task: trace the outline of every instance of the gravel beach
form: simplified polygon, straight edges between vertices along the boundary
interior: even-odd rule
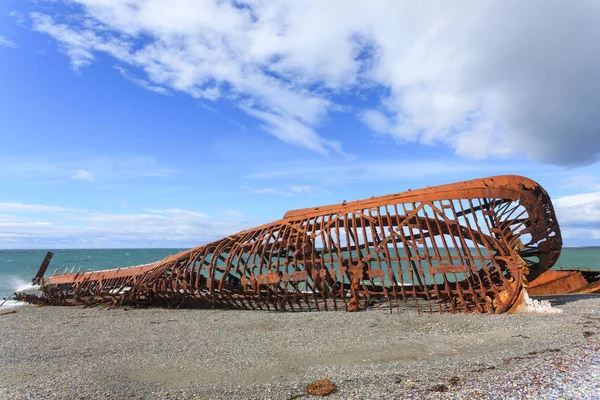
[[[547,315],[457,315],[419,314],[410,309],[395,311],[374,310],[356,313],[336,312],[290,313],[244,311],[57,307],[23,307],[0,311],[0,399],[210,399],[214,398],[303,399],[305,385],[322,377],[333,381],[338,387],[329,399],[396,398],[576,398],[587,399],[600,398],[600,295],[572,295],[546,297],[564,313]]]

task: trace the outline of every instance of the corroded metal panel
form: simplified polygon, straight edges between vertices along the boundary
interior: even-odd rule
[[[497,176],[337,204],[290,211],[281,219],[180,253],[150,265],[113,270],[51,276],[44,280],[42,297],[28,300],[53,304],[97,304],[155,306],[184,306],[276,310],[356,310],[383,305],[391,310],[401,303],[411,302],[419,311],[440,312],[479,312],[500,313],[510,311],[519,297],[527,280],[533,280],[552,266],[559,256],[562,244],[560,231],[549,196],[539,184],[527,178],[516,176]]]
[[[573,269],[565,270],[551,270],[547,271],[528,284],[527,289],[528,293],[532,296],[537,296],[561,294],[583,293],[600,293],[600,271],[583,270]]]

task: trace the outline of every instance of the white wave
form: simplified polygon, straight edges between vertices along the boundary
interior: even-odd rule
[[[31,305],[27,303],[14,300],[6,300],[6,303],[4,300],[0,299],[0,310],[3,310],[11,308],[20,307],[29,305]]]
[[[15,292],[35,292],[40,290],[40,289],[39,285],[34,285],[29,281],[19,278],[13,278],[12,280],[14,291]]]

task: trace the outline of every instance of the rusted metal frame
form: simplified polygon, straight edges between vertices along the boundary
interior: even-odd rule
[[[500,234],[505,237],[504,231],[508,230],[514,233],[518,232],[518,228],[511,227],[517,219],[525,213],[528,213],[525,207],[518,203],[515,203],[515,205],[509,212],[507,207],[504,211],[497,210],[498,217],[496,223],[500,230]],[[523,210],[515,217],[510,217],[519,209]]]
[[[266,233],[271,234],[275,228],[272,226],[267,226],[255,232],[252,236],[254,241],[250,250],[248,253],[249,255],[243,268],[243,278],[242,282],[247,282],[252,294],[248,296],[248,302],[254,310],[255,306],[262,310],[262,305],[256,292],[253,273],[254,267],[256,264],[256,259],[260,257],[258,250],[262,244],[263,238]],[[245,294],[248,293],[247,286],[242,283]]]
[[[430,300],[428,296],[426,283],[422,281],[425,280],[425,275],[421,276],[419,268],[421,268],[420,263],[421,257],[418,245],[420,240],[415,237],[412,226],[409,221],[406,225],[409,233],[411,246],[408,246],[409,249],[414,248],[416,254],[409,253],[409,262],[417,281],[412,278],[415,289],[419,294],[417,284],[423,290],[419,292],[427,297],[429,309],[431,309]],[[421,211],[426,203],[420,202],[418,208],[415,203],[410,203],[414,210]],[[422,238],[424,232],[417,225],[416,229],[418,230]],[[406,215],[406,203],[401,203]],[[419,266],[416,266],[415,259],[419,261]]]
[[[411,228],[407,227],[411,239],[407,239],[403,229],[405,225],[402,226],[395,229],[400,234],[407,259],[407,269],[411,285],[411,290],[417,311],[420,311],[420,308],[418,300],[418,285],[415,279],[416,270],[414,264],[412,252],[410,242],[416,247],[416,243],[411,242],[413,234]],[[401,203],[403,211],[403,215],[407,215],[405,204]],[[396,209],[396,214],[401,215],[398,211],[397,205],[395,205]],[[418,248],[417,250],[417,257],[418,255]],[[417,279],[420,281],[417,275]],[[414,203],[412,206],[414,207]]]
[[[271,238],[278,227],[274,226],[269,230],[261,234],[261,244],[259,252],[255,259],[258,260],[258,265],[254,265],[252,268],[254,272],[254,288],[257,300],[261,309],[263,304],[269,311],[271,309],[267,291],[264,299],[262,295],[261,285],[266,284],[266,279],[263,279],[263,268],[268,271],[268,265],[265,266],[265,254]]]
[[[319,288],[318,282],[319,282],[321,278],[319,274],[320,271],[317,268],[317,264],[322,265],[323,263],[322,257],[317,258],[317,251],[315,243],[315,239],[317,235],[317,221],[319,217],[316,216],[311,218],[315,221],[311,224],[309,219],[305,225],[307,228],[307,243],[310,243],[309,255],[304,249],[305,259],[308,255],[310,266],[309,281],[312,280],[312,290],[313,296],[317,310],[320,310],[320,297],[322,298],[324,308],[327,312],[328,308],[326,297],[324,295],[324,288]],[[305,270],[309,266],[305,261]],[[303,248],[307,246],[304,244]],[[320,292],[321,296],[319,296]]]
[[[283,297],[278,298],[274,299],[275,303],[280,302],[279,306],[285,311],[285,293],[287,290],[287,283],[283,282],[281,278],[283,275],[280,270],[281,266],[281,260],[284,256],[281,254],[284,244],[285,239],[282,235],[284,228],[283,226],[280,226],[274,238],[271,250],[277,246],[278,255],[275,264],[274,268],[274,272],[280,277],[277,284],[277,288],[276,295],[283,291]],[[285,259],[287,260],[287,251],[286,249]],[[277,310],[277,305],[275,305],[275,306]]]
[[[483,220],[489,232],[496,237],[497,242],[502,245],[497,246],[494,250],[501,252],[500,256],[507,256],[506,247],[507,246],[503,246],[503,238],[500,233],[495,228],[495,222],[490,214],[490,210],[491,210],[489,201],[486,199],[478,199],[478,201],[487,207],[481,210]],[[503,273],[502,268],[497,259],[498,254],[494,254],[492,258],[492,263],[494,275],[498,277],[504,287],[508,287],[509,283],[505,278]],[[491,281],[493,286],[496,286],[497,282],[496,279]]]
[[[505,275],[506,272],[509,271],[509,266],[505,264],[504,258],[510,256],[510,250],[507,242],[501,232],[497,232],[498,241],[501,245],[497,248],[502,251],[501,258],[494,256],[494,265],[496,274],[500,280],[505,291],[507,291],[513,286],[513,282],[509,281]],[[498,222],[496,218],[496,214],[492,212],[488,212],[487,215],[489,218],[491,224],[496,228]],[[496,310],[502,310],[505,306],[504,302],[500,304],[496,304]],[[484,217],[484,220],[487,224],[488,219]],[[485,201],[489,204],[489,201]],[[498,299],[500,297],[495,297]]]
[[[345,287],[345,281],[347,277],[350,287],[349,295],[351,300],[347,300],[347,296],[344,292],[344,299],[347,310],[350,310],[353,305],[352,299],[354,296],[353,290],[351,289],[352,283],[352,277],[350,268],[353,263],[352,249],[353,245],[351,234],[349,232],[349,224],[347,223],[348,211],[346,210],[336,223],[336,228],[343,228],[343,230],[338,232],[338,237],[341,245],[342,236],[339,232],[343,232],[346,243],[347,253],[345,257],[342,255],[341,259],[340,272],[342,276],[342,287]]]
[[[384,251],[382,247],[377,253],[377,257],[376,260],[378,269],[382,276],[378,277],[381,282],[382,288],[383,291],[389,306],[390,312],[391,313],[393,309],[392,306],[391,299],[389,295],[385,280],[388,272],[383,270],[381,263],[381,258],[379,255],[380,251],[384,253],[384,257],[386,262],[387,262],[389,258],[389,254],[387,254],[387,249],[389,241],[386,239],[382,239],[377,231],[377,226],[383,231],[384,229],[383,222],[381,218],[381,207],[377,207],[375,222],[374,224],[370,224],[371,231],[371,235],[373,238],[373,242],[378,241],[377,246],[380,247],[381,243],[385,242]],[[371,213],[372,209],[369,209],[370,214]],[[388,266],[392,266],[389,263]]]
[[[409,241],[404,233],[404,225],[393,228],[394,230],[390,229],[390,234],[397,233],[400,237],[400,242],[404,251],[405,257],[400,256],[400,250],[396,243],[395,238],[391,238],[396,247],[398,264],[398,270],[401,281],[401,286],[405,303],[409,296],[404,293],[408,290],[405,290],[406,286],[404,282],[404,270],[402,267],[402,263],[403,259],[406,259],[407,272],[409,273],[410,285],[411,290],[408,291],[408,295],[412,294],[418,309],[418,303],[416,289],[417,288],[411,268],[411,260],[412,254],[409,247],[408,241]],[[401,215],[398,209],[398,205],[394,203],[394,209],[397,216]]]
[[[243,239],[240,236],[234,243],[233,241],[227,251],[228,255],[225,262],[225,268],[222,272],[221,278],[219,282],[218,291],[221,295],[220,298],[229,304],[233,302],[237,308],[248,309],[248,307],[244,302],[244,296],[236,294],[242,289],[241,276],[237,283],[231,281],[230,277],[233,271],[237,272],[237,268],[244,253]],[[227,299],[228,296],[231,299]]]
[[[403,214],[398,213],[398,205],[394,204],[395,213],[397,218],[400,218],[401,215],[405,217],[401,220],[398,219],[398,223],[394,230],[390,229],[390,233],[393,237],[393,232],[396,231],[401,235],[402,241],[404,247],[412,283],[414,292],[416,292],[416,282],[414,280],[410,267],[415,268],[414,265],[409,247],[406,241],[406,237],[403,233],[403,227],[406,226],[413,217],[417,216],[423,206],[422,202],[417,208],[413,202],[412,205],[413,209],[408,214],[404,203],[401,203],[403,210]],[[401,277],[403,274],[400,253],[397,253],[398,261],[399,275],[402,271]],[[414,238],[411,227],[408,227],[411,237],[416,247],[416,242],[414,242]],[[419,284],[423,285],[421,282],[416,271]],[[415,301],[416,299],[416,293],[415,294]],[[418,248],[417,250],[417,256],[418,254]],[[402,285],[403,289],[404,285]]]
[[[433,311],[431,305],[431,295],[434,295],[438,299],[437,303],[439,312],[443,313],[442,303],[440,302],[441,298],[437,285],[434,273],[432,271],[432,259],[427,241],[428,238],[435,253],[438,250],[437,245],[432,238],[432,230],[430,224],[430,219],[426,207],[428,206],[433,210],[431,203],[427,203],[423,208],[423,212],[425,216],[424,220],[425,220],[427,231],[427,235],[423,230],[421,219],[417,224],[419,231],[422,237],[424,250],[423,251],[423,257],[419,255],[419,265],[422,259],[426,259],[429,265],[428,272],[433,281],[432,286],[434,293],[430,293],[428,286],[426,284],[427,296],[430,308],[430,312]],[[426,282],[426,277],[423,269],[423,276]]]
[[[326,279],[323,275],[322,272],[328,271],[323,258],[323,249],[318,256],[316,241],[317,237],[320,236],[321,229],[317,229],[317,223],[321,218],[321,225],[325,217],[324,214],[323,216],[315,217],[315,221],[312,225],[312,232],[310,236],[311,240],[312,240],[311,255],[313,266],[313,286],[318,288],[325,312],[329,310],[329,306],[327,302],[327,284]]]
[[[473,213],[482,209],[483,205],[480,206],[476,207],[472,210],[474,211],[467,210],[468,213],[474,212]],[[502,199],[501,203],[499,205],[503,203],[507,203],[508,204],[512,203],[513,200],[511,199]],[[462,216],[465,214],[459,213],[457,213],[457,216]],[[463,211],[464,213],[464,210]]]
[[[356,246],[356,257],[352,256],[352,253],[348,254],[351,260],[349,264],[351,283],[351,287],[352,297],[356,303],[357,310],[360,309],[360,295],[366,295],[366,292],[363,287],[362,280],[362,257],[363,257],[358,230],[355,223],[352,223],[346,230]],[[345,215],[346,219],[351,215],[354,221],[354,213],[351,211]],[[356,276],[360,273],[360,277]],[[361,272],[358,272],[360,268]]]
[[[504,235],[502,231],[498,227],[500,222],[496,213],[493,212],[489,214],[490,223],[498,230],[499,240],[503,245],[498,247],[504,252],[503,257],[512,256],[512,250],[509,246],[507,239]],[[499,275],[504,287],[507,288],[511,286],[511,282],[507,279],[505,273],[508,272],[512,274],[506,266],[502,268],[498,262],[498,269]],[[488,203],[492,206],[491,211],[494,211],[495,205],[494,207],[495,198],[490,204],[489,200]]]
[[[199,252],[198,257],[198,268],[194,285],[196,289],[198,297],[207,303],[210,303],[209,290],[207,284],[207,280],[210,276],[210,272],[204,267],[209,267],[211,261],[206,261],[207,257],[211,258],[214,251],[214,246],[207,246],[203,251]],[[203,273],[206,273],[207,276],[204,276]]]
[[[387,255],[389,262],[388,273],[391,277],[391,281],[393,285],[393,293],[396,303],[397,310],[399,310],[398,293],[398,286],[402,299],[406,305],[407,297],[404,288],[402,267],[400,259],[400,251],[396,241],[394,233],[391,227],[390,210],[389,205],[385,205],[385,209],[389,224],[387,225],[390,236],[392,236],[392,242],[395,255],[394,259],[396,260],[397,270],[395,275],[393,268],[393,261],[388,249],[386,248]],[[382,235],[385,239],[385,229],[382,225]],[[400,279],[400,283],[398,285],[398,278]],[[395,277],[397,273],[399,277]],[[397,213],[397,208],[395,212]]]
[[[292,311],[295,311],[294,306],[295,301],[298,305],[299,299],[298,301],[297,285],[291,281],[291,275],[289,272],[289,268],[291,264],[289,259],[289,255],[287,239],[286,239],[286,243],[282,243],[283,247],[285,244],[285,251],[286,253],[284,265],[285,269],[282,280],[284,285],[284,291],[283,298],[282,302],[287,302],[290,307]],[[281,232],[282,238],[286,238],[289,236],[289,233],[292,229],[290,225],[284,224],[281,228]],[[293,300],[289,294],[289,288],[291,285],[294,289]],[[300,309],[302,310],[302,306],[299,304]],[[292,267],[295,272],[295,266]]]
[[[306,304],[309,311],[312,311],[311,303],[308,298],[309,276],[304,259],[303,248],[303,243],[298,242],[299,239],[296,239],[295,246],[296,248],[293,254],[295,270],[298,272],[304,272],[303,276],[304,288],[303,292],[299,292],[300,282],[297,282],[297,291],[300,299],[304,300]],[[300,238],[299,234],[306,235],[306,231],[299,227],[294,225],[290,226],[296,230],[296,237]],[[305,224],[305,219],[300,221],[301,224]],[[300,270],[300,264],[303,267]],[[299,303],[301,308],[303,306]]]
[[[482,269],[486,275],[489,282],[490,282],[489,289],[494,293],[494,297],[498,295],[499,291],[495,284],[495,280],[492,276],[492,272],[489,267],[488,263],[482,261]],[[477,217],[477,213],[472,213],[472,214],[478,230],[481,234],[485,234],[482,231],[481,219],[483,219],[484,226],[488,226],[487,225],[484,214],[481,214],[481,218]],[[490,243],[484,242],[484,246],[488,254],[487,260],[495,268],[494,264],[494,257],[492,249],[490,247]],[[471,209],[473,209],[473,199],[469,198],[469,204]],[[483,210],[479,210],[480,213]]]
[[[465,281],[466,281],[476,309],[480,312],[482,311],[476,291],[471,281],[473,264],[474,264],[473,256],[463,234],[462,229],[458,228],[457,231],[457,235],[460,242],[460,247],[456,239],[456,235],[451,235],[452,240],[458,254],[460,254],[460,249],[463,248],[463,265],[469,266],[469,269],[464,271]],[[457,216],[455,207],[452,207],[451,209],[456,219],[456,224],[460,227],[459,221]],[[455,274],[454,274],[457,284],[457,288],[462,291],[460,287],[460,283]],[[475,240],[471,239],[474,245],[478,245]],[[470,311],[465,308],[465,312]],[[462,294],[459,294],[462,300]],[[442,240],[446,240],[444,236]]]
[[[345,211],[340,211],[336,213],[338,214],[338,218],[335,219],[334,226],[335,235],[338,242],[337,251],[339,263],[339,275],[341,279],[340,290],[341,298],[343,302],[346,309],[347,310],[349,306],[346,296],[345,283],[347,275],[347,268],[344,264],[345,258],[341,250],[342,236],[340,229],[340,223],[345,217]],[[348,240],[346,237],[347,244],[348,246]]]
[[[489,244],[486,242],[481,242],[476,245],[476,249],[481,259],[481,267],[480,271],[486,274],[488,280],[491,284],[492,281],[487,263],[491,258],[491,252],[489,248]],[[471,215],[476,228],[479,233],[483,235],[483,232],[481,231],[481,227],[478,221],[477,214],[474,212],[469,215]],[[465,219],[466,223],[471,230],[474,230],[470,220],[465,214],[463,217]],[[485,256],[481,253],[480,243],[485,248],[489,255]],[[479,274],[477,274],[482,286],[483,290],[486,286]],[[467,199],[468,204],[471,209],[473,209],[472,199]],[[461,200],[459,203],[462,209],[465,209]],[[487,290],[483,295],[484,299],[487,295]],[[497,295],[497,290],[495,292]]]
[[[367,299],[367,304],[371,303],[371,294],[376,294],[364,288],[364,272],[366,272],[370,284],[373,291],[374,291],[376,287],[373,278],[369,272],[372,271],[371,264],[371,260],[368,259],[368,252],[362,259],[361,263],[363,268],[363,275],[361,281],[361,285],[363,289],[363,294]],[[369,248],[368,234],[364,223],[361,223],[362,233],[364,241],[366,245],[365,252],[367,252]],[[370,227],[372,227],[376,220],[369,216],[369,218],[363,217],[362,222],[367,220],[371,221]],[[375,251],[375,239],[373,236],[373,251]],[[379,252],[377,252],[377,259],[379,259]],[[365,215],[364,212],[360,214]]]
[[[465,242],[465,246],[459,246],[456,240],[456,235],[462,236],[460,225],[456,224],[457,225],[456,234],[449,235],[452,241],[455,250],[459,258],[460,265],[468,265],[464,256],[461,252],[461,247],[465,253],[469,250]],[[469,310],[469,304],[466,300],[464,294],[463,289],[460,285],[461,281],[453,270],[452,274],[454,277],[456,284],[456,290],[460,301],[464,304],[463,312],[467,313]],[[442,233],[441,238],[445,244],[446,242],[446,238]],[[439,219],[436,219],[438,225],[438,229],[440,228],[440,224]],[[466,279],[468,280],[468,276],[465,270],[464,274]],[[433,211],[439,214],[439,210],[435,211],[437,208]],[[474,292],[470,294],[474,297]]]
[[[518,253],[517,249],[515,248],[516,244],[513,242],[518,239],[518,243],[521,245],[523,244],[520,238],[521,235],[519,231],[521,223],[519,223],[516,227],[511,224],[501,231],[502,236],[505,237],[505,241],[510,241],[509,245],[515,254],[514,253],[514,257],[516,257],[523,262],[524,262]],[[524,206],[522,210],[514,219],[520,219],[525,214],[527,214],[529,220],[529,214],[526,208]],[[509,269],[511,276],[515,279],[513,271]],[[499,218],[503,216],[498,216],[497,218],[501,224],[503,221]],[[508,233],[504,234],[507,229]],[[527,263],[524,264],[527,265]]]
[[[296,287],[298,304],[301,309],[303,308],[300,300],[304,300],[307,306],[309,311],[311,311],[311,304],[308,298],[309,278],[309,271],[307,271],[303,252],[304,248],[303,244],[300,238],[305,239],[306,231],[295,224],[297,223],[291,223],[290,227],[295,230],[295,232],[290,239],[295,239],[294,247],[295,247],[293,254],[295,270],[297,272],[303,272],[307,275],[304,281],[304,290],[300,292],[300,286],[301,282],[295,282],[297,283]],[[305,224],[304,219],[299,222]],[[300,269],[300,265],[302,266],[302,270]]]
[[[430,266],[431,264],[431,256],[430,256],[425,233],[421,224],[417,222],[416,226],[422,239],[421,239],[423,246],[423,256],[417,252],[417,255],[419,264],[417,268],[418,273],[423,279],[423,292],[428,302],[429,312],[433,312],[431,301],[431,294],[428,287],[427,283],[427,279],[424,268],[421,264],[423,260],[427,259]],[[426,206],[430,205],[428,201],[427,203],[423,203],[422,211],[427,220],[428,216]],[[417,250],[418,252],[418,242],[417,244]],[[435,279],[434,282],[435,285]]]
[[[478,267],[475,261],[475,258],[469,248],[465,238],[460,229],[459,232],[459,237],[463,248],[468,249],[469,255],[470,269],[466,273],[466,280],[472,293],[478,311],[480,312],[485,311],[485,306],[481,304],[478,297],[476,288],[477,284],[475,277],[479,280],[479,284],[481,299],[485,299],[486,293],[483,284],[478,274],[473,270],[478,270]],[[471,235],[470,241],[472,241],[473,245],[478,253],[479,262],[483,265],[485,260],[479,248],[479,243],[473,239],[473,228],[471,227],[469,219],[465,216],[462,217],[466,223],[465,224]],[[450,208],[458,224],[460,225],[460,218],[454,206]],[[464,211],[463,202],[459,200],[458,202],[462,211]]]
[[[209,272],[209,277],[206,283],[209,290],[211,301],[214,307],[217,301],[216,283],[216,279],[215,279],[219,257],[230,242],[230,239],[224,238],[219,242],[215,248],[212,256],[210,261]]]
[[[452,313],[456,312],[453,302],[451,301],[452,297],[452,292],[447,280],[446,273],[441,273],[444,284],[449,301],[450,311]],[[433,286],[438,300],[438,305],[440,313],[444,312],[443,311],[441,302],[442,300],[442,296],[438,287],[434,274],[430,272],[434,280]],[[450,253],[444,237],[443,231],[440,224],[439,218],[435,218],[440,238],[447,254],[450,255]],[[437,257],[440,263],[442,258],[437,244],[435,240],[435,236],[430,234],[429,237],[432,243],[432,247]],[[430,218],[425,218],[429,233],[433,231],[430,222]],[[433,212],[439,215],[439,210],[437,210],[437,207],[432,207]],[[431,257],[430,256],[429,261],[430,269],[432,266]]]
[[[186,258],[185,266],[183,270],[183,281],[182,285],[185,294],[193,296],[194,294],[194,290],[192,282],[193,262],[194,257],[196,252],[190,249]]]
[[[292,259],[291,264],[293,267],[294,272],[290,276],[290,282],[293,282],[292,285],[294,288],[294,300],[297,305],[302,312],[304,309],[302,302],[302,300],[305,300],[305,293],[300,293],[300,281],[295,280],[296,273],[304,271],[299,269],[299,263],[297,257],[298,254],[296,250],[297,250],[294,243],[294,250],[292,254]],[[311,310],[310,304],[306,298],[306,301],[309,311]],[[295,228],[288,224],[288,228],[291,230]],[[289,237],[289,234],[285,237]]]
[[[235,295],[235,289],[231,283],[226,283],[233,264],[233,260],[235,259],[236,251],[241,250],[238,241],[234,241],[235,237],[231,237],[230,243],[226,243],[220,254],[216,259],[214,265],[215,275],[217,271],[221,273],[221,277],[218,282],[218,286],[215,291],[216,293],[216,298],[215,302],[222,306],[234,309],[247,308],[240,301],[240,297]],[[219,268],[217,264],[219,260],[223,261],[225,265],[224,268]],[[223,253],[227,252],[227,257],[223,257]]]
[[[511,235],[515,237],[520,237],[519,230],[522,226],[526,230],[526,224],[529,220],[529,216],[526,209],[524,207],[521,212],[513,219],[512,218],[513,223],[507,225],[507,227],[501,230],[502,235],[505,236],[504,231],[508,230]],[[524,219],[520,218],[525,214],[527,214],[528,218]],[[522,242],[520,243],[525,245]],[[527,243],[530,244],[532,243]]]
[[[258,273],[255,274],[256,286],[256,290],[258,298],[265,306],[269,311],[271,308],[271,297],[269,291],[269,285],[267,281],[267,276],[270,270],[271,253],[275,242],[274,234],[280,230],[275,227],[267,233],[263,238],[264,242],[261,247],[262,249],[258,258],[260,262],[258,266]],[[264,286],[264,299],[262,295],[263,291],[262,286]],[[275,310],[279,309],[275,306],[274,305]]]
[[[434,247],[441,261],[447,259],[450,264],[453,266],[451,250],[446,241],[445,234],[451,234],[450,229],[447,224],[448,220],[446,217],[444,212],[437,207],[433,207],[434,212],[439,215],[443,215],[444,219],[444,226],[442,226],[442,222],[439,218],[435,218],[441,243],[447,256],[443,258],[439,253],[437,245]],[[448,303],[450,307],[450,312],[455,314],[456,310],[453,300],[453,291],[446,275],[446,273],[441,273],[444,284],[444,288],[448,299]],[[450,206],[446,208],[441,200],[439,205],[443,208],[441,209],[450,208],[454,210],[454,206],[452,204],[452,200],[450,200]],[[455,275],[456,287],[460,286],[458,280]],[[458,231],[460,231],[460,224],[457,224],[457,220],[452,223],[459,225]],[[428,225],[429,221],[427,221]]]
[[[535,277],[555,262],[560,251],[560,233],[547,193],[535,183],[518,177],[499,177],[416,191],[332,206],[289,212],[283,220],[237,234],[199,249],[181,253],[154,264],[142,273],[125,278],[118,272],[85,276],[67,275],[71,282],[46,286],[47,297],[59,304],[75,304],[81,300],[93,305],[99,301],[112,304],[129,300],[137,303],[170,304],[198,297],[189,283],[196,278],[198,291],[210,297],[214,306],[216,302],[230,307],[239,305],[238,298],[246,297],[261,300],[278,304],[281,292],[271,285],[279,281],[275,276],[282,261],[286,262],[288,272],[290,259],[294,261],[293,278],[287,288],[295,287],[297,297],[299,285],[293,284],[305,280],[308,290],[303,295],[305,302],[308,294],[325,295],[328,279],[328,267],[320,255],[328,252],[333,272],[337,259],[341,264],[340,277],[343,284],[348,274],[352,273],[351,291],[365,296],[386,294],[387,285],[377,286],[374,281],[383,274],[382,260],[389,258],[388,272],[397,302],[398,290],[396,274],[400,272],[405,302],[409,295],[426,297],[431,311],[431,296],[441,297],[437,280],[431,286],[423,284],[425,273],[423,262],[428,262],[430,275],[436,277],[433,258],[442,259],[439,253],[442,245],[446,247],[450,265],[457,259],[463,269],[450,269],[442,273],[443,280],[452,274],[457,282],[450,300],[456,300],[463,293],[462,309],[479,309],[477,292],[492,293],[493,302],[485,295],[486,310],[500,312],[507,309],[517,294],[523,273]],[[297,215],[304,231],[313,234],[293,235],[288,241],[275,239],[279,234],[266,236],[267,230],[285,221],[288,216]],[[236,295],[236,281],[229,285],[229,275],[234,263],[246,280],[249,272],[252,285],[245,286],[247,295]],[[401,256],[394,228],[389,230],[396,253],[392,260],[381,207],[385,205],[387,226],[407,224],[398,228],[406,254]],[[427,218],[407,218],[406,206],[411,203],[414,211],[417,205],[428,205],[423,212]],[[300,248],[291,256],[282,249],[294,240]],[[390,201],[404,208],[403,214],[390,215]],[[519,237],[530,232],[532,238],[526,246],[518,245]],[[249,244],[238,248],[235,244],[249,234],[254,235]],[[343,218],[328,217],[323,211],[343,210]],[[406,260],[411,286],[406,287],[402,279]],[[467,239],[474,243],[478,255],[476,267]],[[312,243],[319,236],[326,248],[319,251]],[[261,256],[259,264],[255,253],[245,253],[249,248],[257,246]],[[208,275],[211,288],[207,292],[200,278]],[[443,195],[450,199],[458,198],[459,205],[445,204]],[[348,245],[346,254],[342,254],[342,236]],[[317,297],[306,304],[318,306],[321,300]],[[517,272],[521,265],[529,265],[533,269]],[[492,240],[481,230],[485,228],[496,238]],[[336,233],[341,244],[333,250]],[[369,212],[377,206],[378,213],[374,218]],[[346,300],[344,285],[342,284],[342,299]],[[217,289],[215,276],[218,272],[220,277]],[[399,265],[398,271],[394,271],[394,259]],[[544,247],[531,245],[545,241]],[[457,254],[450,252],[450,241]],[[449,221],[452,212],[457,222]],[[465,220],[465,227],[460,222],[461,215]],[[527,212],[529,218],[519,218]],[[333,293],[334,305],[338,293]],[[483,256],[481,246],[488,252]],[[497,296],[500,288],[505,294]],[[423,243],[423,255],[419,247]],[[432,212],[435,220],[429,218]],[[335,224],[337,229],[329,229]]]
[[[320,300],[319,298],[317,282],[314,277],[315,266],[316,262],[316,250],[314,240],[315,235],[316,237],[316,222],[318,217],[314,216],[306,220],[304,226],[307,227],[305,237],[306,243],[302,245],[302,252],[304,259],[303,264],[308,276],[307,281],[307,285],[310,285],[313,297],[317,311],[320,311]],[[315,222],[312,225],[312,231],[309,232],[308,227],[311,220]],[[309,252],[306,251],[306,247],[310,244]],[[326,305],[324,309],[327,309]],[[322,260],[320,260],[321,264]]]
[[[488,290],[492,292],[494,297],[498,295],[499,291],[492,276],[488,263],[493,264],[493,252],[490,246],[492,242],[488,241],[481,242],[487,253],[487,256],[482,256],[480,245],[476,245],[476,249],[481,258],[481,269],[478,271],[482,271],[489,283],[487,286],[481,278],[480,273],[477,275],[485,292],[482,297],[485,299],[490,298]],[[482,212],[481,201],[477,211],[470,214],[472,216],[475,227],[481,235],[486,235],[482,230],[482,224],[481,219],[484,219],[483,226],[487,226],[485,221],[485,217]],[[471,210],[474,210],[475,206],[473,206],[473,199],[469,198],[468,200],[468,204]],[[465,214],[465,220],[470,228],[473,229],[469,218]],[[492,307],[492,303],[488,304],[486,299],[486,308]],[[460,201],[461,209],[464,209],[462,201],[461,203]]]
[[[333,280],[333,285],[328,282],[327,281],[326,277],[321,277],[323,280],[323,296],[331,297],[333,303],[333,307],[337,312],[337,303],[335,290],[335,282],[337,282],[337,275],[335,269],[335,261],[331,247],[330,234],[326,234],[327,231],[337,217],[337,214],[324,214],[320,224],[327,227],[319,230],[319,235],[323,245],[323,251],[328,253],[330,265],[328,268],[324,261],[321,269],[326,271],[326,276],[329,276]],[[326,285],[329,286],[327,294],[325,290]],[[326,225],[324,224],[329,216],[329,218]],[[334,276],[330,275],[333,270]],[[323,252],[321,258],[323,259]]]

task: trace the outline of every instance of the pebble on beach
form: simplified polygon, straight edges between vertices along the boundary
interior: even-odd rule
[[[327,399],[451,398],[492,399],[592,399],[600,397],[600,295],[570,295],[550,299],[563,313],[543,315],[461,315],[418,314],[413,309],[391,314],[380,309],[356,313],[334,312],[293,313],[242,311],[171,309],[115,309],[68,307],[20,307],[13,313],[0,316],[0,399],[287,399],[312,398],[305,391],[307,384],[325,378],[336,386]]]

